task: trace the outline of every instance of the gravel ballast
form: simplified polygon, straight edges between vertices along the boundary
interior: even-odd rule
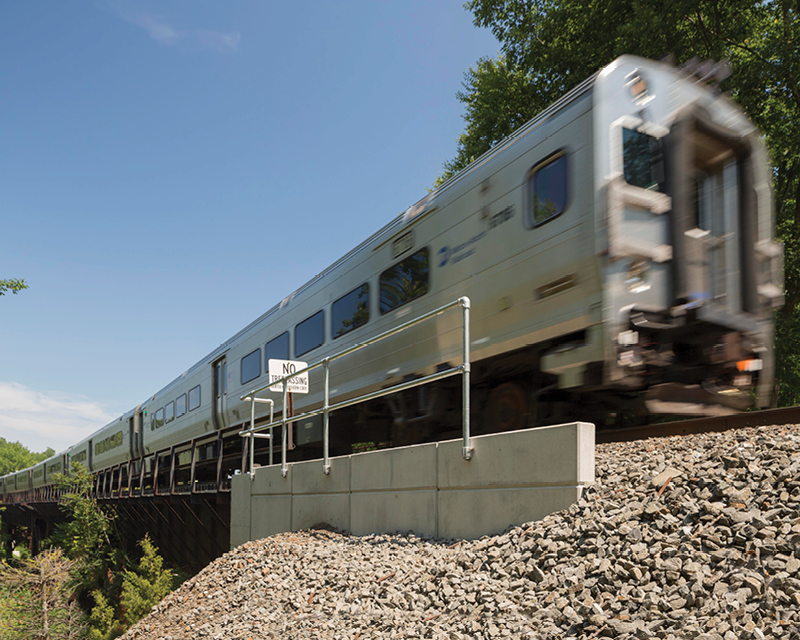
[[[466,541],[424,539],[410,534],[355,536],[323,530],[288,533],[245,544],[218,559],[156,606],[151,614],[126,633],[126,640],[309,638],[363,640],[379,638],[560,638],[651,638],[713,640],[748,638],[800,638],[800,426],[778,426],[596,446],[596,482],[573,507],[538,521],[511,528],[501,535]]]

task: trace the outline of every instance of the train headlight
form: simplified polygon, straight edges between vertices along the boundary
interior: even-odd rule
[[[632,101],[636,104],[643,105],[650,101],[654,98],[650,93],[647,80],[638,68],[626,75],[626,80],[625,87],[629,90]]]
[[[639,293],[650,289],[650,285],[648,279],[649,266],[646,260],[633,260],[630,264],[625,277],[625,284],[628,290],[632,293]]]
[[[647,92],[647,84],[644,78],[639,75],[635,75],[628,81],[627,85],[631,95],[633,99],[638,98]]]

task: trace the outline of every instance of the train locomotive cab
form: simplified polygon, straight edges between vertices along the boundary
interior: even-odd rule
[[[642,393],[647,414],[706,414],[730,412],[769,403],[773,368],[771,314],[781,303],[782,248],[772,241],[773,220],[766,153],[751,122],[731,103],[670,68],[625,56],[599,74],[596,86],[596,109],[598,212],[606,217],[600,224],[606,286],[604,313],[611,352],[606,360],[605,383]]]

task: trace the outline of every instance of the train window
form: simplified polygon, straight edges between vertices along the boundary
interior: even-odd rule
[[[629,184],[642,188],[659,190],[659,181],[663,181],[663,154],[661,150],[661,141],[658,139],[639,131],[623,128],[622,132],[623,140],[623,169],[625,181]]]
[[[164,423],[164,409],[162,408],[155,412],[155,428],[160,428]]]
[[[175,405],[173,400],[165,406],[165,423],[168,423],[174,420],[175,414]]]
[[[563,151],[558,151],[535,166],[530,172],[528,182],[531,207],[531,226],[538,226],[560,215],[566,208],[568,196],[567,157]]]
[[[321,310],[295,326],[295,356],[298,357],[318,347],[324,343],[324,312]]]
[[[177,398],[175,402],[176,404],[176,418],[183,416],[186,412],[187,402],[187,398],[186,394],[183,394]]]
[[[339,337],[358,327],[367,323],[369,319],[369,285],[365,283],[334,302],[332,306],[332,334],[333,338]]]
[[[265,371],[269,372],[269,360],[272,359],[289,360],[289,333],[287,331],[267,343],[265,347]]]
[[[259,377],[261,372],[260,366],[261,356],[260,348],[241,358],[241,384],[244,384]]]
[[[381,273],[380,278],[380,310],[381,314],[387,313],[427,293],[429,289],[429,258],[428,249],[424,248]]]
[[[201,401],[201,389],[200,385],[199,385],[189,390],[188,396],[188,410],[191,411],[196,409],[200,407]]]
[[[121,431],[116,434],[116,445],[114,446],[122,446],[123,434]]]

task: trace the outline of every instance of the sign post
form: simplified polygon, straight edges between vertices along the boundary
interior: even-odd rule
[[[283,383],[277,383],[269,387],[270,391],[283,393],[282,425],[282,474],[284,478],[288,473],[286,454],[288,449],[294,449],[293,436],[293,429],[287,427],[287,419],[293,415],[293,402],[292,393],[302,393],[307,394],[309,390],[309,376],[307,371],[301,375],[284,380],[286,377],[307,367],[307,363],[300,361],[270,359],[268,363],[269,367],[269,381],[277,381],[284,379]]]

